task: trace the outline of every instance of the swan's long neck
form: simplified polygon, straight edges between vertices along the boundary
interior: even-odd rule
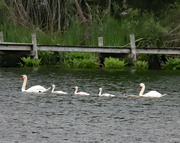
[[[27,82],[27,77],[24,77],[24,79],[22,87],[22,91],[25,91],[26,86]]]
[[[141,91],[139,92],[139,96],[142,96],[144,92],[145,88],[145,85],[143,85]]]
[[[76,94],[78,90],[78,88],[75,88],[75,90],[74,94]]]
[[[53,85],[52,89],[52,93],[54,93],[54,91],[55,87]]]
[[[126,92],[127,91],[124,91],[123,96],[123,97],[127,97]]]
[[[100,88],[99,92],[99,96],[102,94],[102,90]]]

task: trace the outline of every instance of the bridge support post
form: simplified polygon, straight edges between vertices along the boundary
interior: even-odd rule
[[[36,34],[32,34],[32,38],[33,50],[34,59],[38,59],[38,49],[37,45]]]
[[[136,49],[135,42],[135,38],[134,34],[130,34],[130,38],[131,50],[133,61],[133,63],[136,62],[137,58],[136,60]]]
[[[0,42],[4,42],[3,36],[3,32],[0,32]]]
[[[101,47],[103,46],[103,37],[98,37],[98,46]]]
[[[98,53],[98,55],[100,62],[100,67],[103,67],[104,63],[104,59],[105,59],[103,55],[103,53]],[[98,37],[98,45],[99,47],[103,47],[103,37]]]

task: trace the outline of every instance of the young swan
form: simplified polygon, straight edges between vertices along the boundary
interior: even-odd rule
[[[55,87],[54,83],[52,86],[52,93],[59,94],[67,94],[67,92],[59,91],[54,91]]]
[[[102,88],[99,88],[99,96],[114,97],[116,96],[112,94],[104,93],[102,95]]]
[[[126,90],[124,90],[123,95],[123,97],[128,98],[139,98],[139,96],[133,95],[126,95],[127,91],[126,93]]]
[[[79,87],[75,86],[75,90],[74,94],[77,95],[91,95],[89,93],[83,92],[77,92],[78,90],[78,88]]]
[[[27,92],[40,93],[46,92],[52,88],[49,88],[47,89],[42,86],[39,85],[33,86],[30,88],[26,90],[25,87],[26,89],[27,80],[27,76],[26,75],[22,75],[20,79],[24,79],[22,87],[21,91],[22,89],[22,92]]]
[[[151,91],[145,94],[143,94],[145,89],[145,84],[144,83],[140,83],[139,86],[139,88],[142,88],[139,94],[139,96],[144,97],[157,97],[157,98],[165,96],[167,94],[162,94],[156,91]]]

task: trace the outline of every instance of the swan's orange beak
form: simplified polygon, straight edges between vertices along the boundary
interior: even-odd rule
[[[141,88],[140,84],[139,87],[140,88]]]
[[[19,79],[23,79],[23,75],[22,77]]]

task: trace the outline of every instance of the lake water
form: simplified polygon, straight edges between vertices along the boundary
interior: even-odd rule
[[[101,69],[95,70],[75,70],[55,68],[0,68],[0,142],[3,143],[122,143],[180,143],[180,71],[160,71],[111,70],[105,70]],[[48,88],[53,84],[57,85],[55,90],[62,90],[68,92],[68,95],[57,95],[50,92],[37,94],[33,93],[22,93],[21,90],[23,80],[19,80],[22,74],[26,74],[28,78],[27,88],[38,84]],[[127,93],[138,95],[139,91],[139,83],[144,82],[146,86],[145,92],[155,90],[161,93],[166,93],[166,96],[159,98],[123,98],[123,92],[125,88]],[[111,93],[116,95],[116,97],[98,97],[98,91],[99,87],[103,87],[103,92]],[[79,86],[79,91],[85,91],[91,94],[90,96],[73,95],[75,86]]]

